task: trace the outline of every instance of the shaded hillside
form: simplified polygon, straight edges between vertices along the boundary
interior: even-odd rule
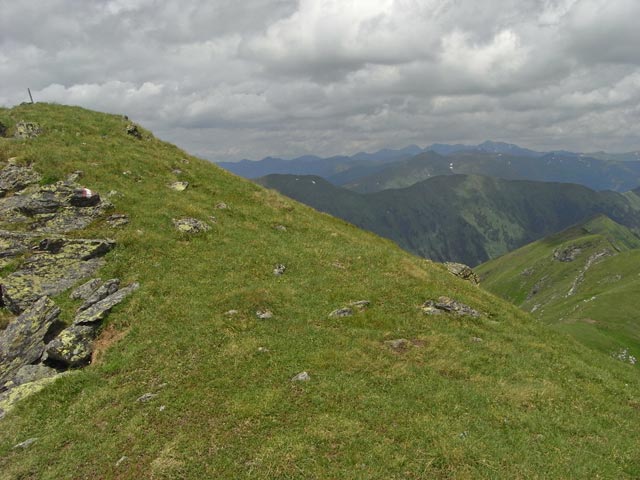
[[[431,152],[421,154],[409,159],[394,163],[383,170],[358,179],[345,186],[361,193],[374,192],[391,188],[403,188],[437,175],[468,174],[483,175],[506,179],[572,183],[583,185],[595,190],[606,190],[625,191],[637,188],[640,183],[640,161],[618,161],[590,158],[575,154],[549,153],[536,157],[472,151],[444,156]]]
[[[522,181],[510,181],[486,177],[458,175],[435,177],[407,188],[387,190],[370,194],[360,194],[332,185],[318,177],[271,175],[258,180],[262,185],[273,188],[290,197],[390,239],[411,252],[438,261],[459,261],[473,266],[586,219],[598,213],[603,213],[632,228],[640,228],[640,207],[629,199],[637,197],[632,193],[596,192],[579,185]]]
[[[640,315],[637,308],[637,300],[640,296],[640,238],[628,229],[603,216],[599,216],[589,221],[552,236],[525,246],[504,256],[481,265],[476,269],[482,278],[483,287],[505,298],[536,317],[552,325],[559,331],[571,333],[588,345],[612,354],[628,350],[629,354],[640,359]]]
[[[139,138],[127,133],[128,120],[75,108],[38,104],[0,110],[0,120],[10,136],[18,120],[37,122],[43,133],[31,139],[0,138],[0,163],[31,164],[47,184],[82,169],[82,183],[112,200],[114,211],[128,216],[130,223],[115,230],[99,219],[82,232],[96,238],[114,237],[116,244],[98,275],[141,284],[129,301],[113,308],[98,339],[92,365],[62,377],[20,403],[0,421],[0,479],[133,478],[167,479],[380,478],[633,478],[640,469],[636,446],[640,430],[640,382],[637,368],[591,350],[545,327],[512,305],[448,273],[444,268],[406,253],[389,242],[235,176],[161,141],[139,127]],[[176,230],[174,219],[194,217],[210,229],[193,235]],[[79,304],[65,292],[52,298],[55,303],[73,311]],[[178,181],[189,183],[182,191],[170,187]]]

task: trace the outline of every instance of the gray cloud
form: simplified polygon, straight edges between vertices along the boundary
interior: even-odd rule
[[[109,112],[125,113],[163,137],[209,159],[222,160],[314,153],[324,155],[440,141],[477,142],[488,138],[516,142],[532,148],[608,149],[618,151],[640,148],[636,127],[640,119],[640,30],[634,24],[640,13],[638,0],[501,0],[257,0],[52,0],[37,2],[0,1],[0,104],[11,105],[24,101],[28,85],[38,100],[80,105]]]

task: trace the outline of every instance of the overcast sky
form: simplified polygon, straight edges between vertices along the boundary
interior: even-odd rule
[[[478,142],[488,139],[506,141],[537,149],[556,149],[626,151],[640,149],[640,0],[105,0],[52,0],[32,1],[0,0],[0,105],[9,106],[25,101],[28,85],[37,100],[70,104],[127,115],[159,136],[208,159],[221,160],[275,156],[291,157],[309,153],[326,155],[434,142]]]

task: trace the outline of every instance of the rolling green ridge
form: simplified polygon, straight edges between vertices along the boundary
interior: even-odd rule
[[[59,379],[21,403],[0,422],[0,479],[63,479],[342,478],[349,479],[504,478],[637,478],[640,468],[637,439],[640,434],[640,380],[638,368],[592,350],[534,320],[513,305],[449,274],[442,266],[411,255],[385,240],[237,177],[153,137],[141,128],[142,140],[126,134],[126,119],[62,105],[35,104],[0,110],[0,121],[10,128],[20,120],[39,122],[44,133],[32,140],[0,139],[0,163],[14,156],[53,181],[81,169],[86,186],[101,193],[114,190],[115,211],[128,214],[132,222],[116,231],[100,220],[82,234],[115,238],[118,247],[108,255],[101,277],[141,282],[140,290],[111,313],[99,341],[100,353],[91,365]],[[478,318],[423,314],[420,304],[444,294],[483,313]],[[172,218],[191,216],[211,224],[211,230],[191,237],[174,230]],[[333,310],[366,298],[370,308],[345,318],[328,317]],[[166,188],[177,177],[191,183],[183,193]],[[463,186],[490,181],[482,178],[450,177]],[[53,300],[65,309],[76,306],[63,294]],[[256,310],[271,309],[274,318],[258,320]],[[307,370],[309,382],[291,382],[292,376]],[[33,436],[38,440],[24,450],[13,446]],[[288,267],[282,276],[273,276],[273,267],[280,262]],[[391,348],[387,340],[408,339],[403,348]],[[146,393],[158,394],[147,402],[135,401]]]
[[[406,160],[396,162],[388,166],[383,170],[358,179],[344,186],[360,193],[370,193],[392,188],[403,188],[435,176],[459,174],[482,175],[505,179],[571,183],[583,185],[594,190],[604,190],[627,191],[637,187],[640,183],[640,160],[629,161],[606,159],[597,159],[575,154],[549,153],[538,157],[524,156],[472,151],[443,156],[433,152],[426,152]]]
[[[455,175],[435,177],[403,189],[392,189],[369,194],[362,194],[332,185],[318,177],[302,176],[270,175],[257,180],[260,184],[277,190],[290,197],[390,239],[411,252],[438,261],[459,261],[473,266],[601,213],[606,214],[617,221],[635,229],[640,228],[640,199],[633,191],[622,194],[610,191],[596,192],[585,187],[572,184],[507,180],[478,176]]]
[[[635,301],[640,295],[640,238],[628,229],[603,216],[599,216],[583,224],[523,247],[497,259],[488,262],[478,267],[477,272],[481,275],[483,287],[512,302],[539,319],[553,326],[556,330],[573,334],[587,345],[609,353],[615,353],[626,349],[637,358],[640,354],[640,315]],[[571,251],[576,254],[572,261],[559,261],[554,256]]]

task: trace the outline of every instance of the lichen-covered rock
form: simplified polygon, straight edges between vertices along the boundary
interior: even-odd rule
[[[192,234],[204,232],[210,230],[210,226],[203,222],[194,218],[190,218],[186,217],[188,218],[173,219],[173,224],[177,230],[183,233],[187,233]]]
[[[266,309],[264,310],[260,310],[256,311],[256,314],[257,318],[262,319],[270,319],[273,317],[273,313],[270,310]]]
[[[11,322],[0,334],[0,386],[10,380],[21,367],[33,363],[41,357],[44,349],[43,339],[54,321],[59,317],[60,309],[47,297],[42,297],[22,314]]]
[[[475,285],[480,285],[480,279],[476,273],[468,266],[464,264],[460,263],[450,262],[445,262],[444,264],[448,271],[452,274]]]
[[[358,301],[354,301],[349,304],[352,307],[354,307],[359,310],[362,311],[368,308],[371,304],[371,302],[367,300],[360,300]]]
[[[3,385],[0,385],[0,391],[5,391],[18,386],[24,384],[40,380],[44,378],[49,378],[58,374],[57,370],[42,364],[37,364],[33,365],[26,365],[17,370],[13,377]]]
[[[396,339],[383,342],[392,349],[396,351],[402,351],[406,350],[411,346],[411,342],[409,340],[403,338],[397,339]]]
[[[304,371],[291,378],[292,383],[293,382],[307,382],[311,380],[311,378],[308,372]]]
[[[29,185],[34,184],[40,181],[41,177],[37,172],[30,168],[25,166],[21,166],[13,164],[9,164],[0,171],[0,190],[7,191],[20,191]]]
[[[451,313],[460,316],[480,317],[480,313],[476,310],[462,303],[445,296],[440,296],[437,301],[429,300],[424,303],[422,307],[424,313],[432,315],[436,311]]]
[[[76,300],[82,299],[83,300],[87,300],[91,294],[101,286],[102,282],[101,278],[95,278],[86,282],[75,289],[74,289],[70,295],[70,298]]]
[[[276,276],[280,276],[284,274],[286,270],[286,266],[283,264],[276,264],[273,270],[273,274]]]
[[[40,135],[42,131],[40,126],[36,122],[31,122],[21,121],[16,124],[14,136],[21,139],[27,139],[34,138]]]
[[[189,185],[189,182],[183,181],[177,181],[169,184],[168,187],[173,190],[181,192],[187,189]]]
[[[32,236],[26,234],[1,230],[0,231],[0,267],[2,267],[9,263],[12,259],[26,253],[31,247]]]
[[[10,412],[19,401],[33,394],[38,392],[64,374],[64,373],[51,377],[43,378],[39,380],[23,384],[9,390],[3,393],[0,393],[0,419],[7,413]]]
[[[554,250],[553,255],[553,259],[560,262],[571,262],[575,260],[580,253],[582,253],[582,248],[575,245],[568,245]]]
[[[124,214],[114,214],[109,216],[106,220],[108,224],[112,227],[121,227],[126,225],[129,223],[129,219],[128,215]]]
[[[119,289],[120,280],[116,278],[108,280],[102,285],[93,292],[86,298],[84,303],[78,308],[78,312],[80,312],[87,309],[96,303],[113,294]]]
[[[91,324],[101,321],[114,306],[120,303],[129,295],[139,288],[139,284],[137,282],[119,290],[111,295],[96,303],[87,309],[77,314],[74,321],[74,325]]]
[[[128,124],[126,128],[126,133],[131,136],[136,137],[134,138],[141,139],[142,135],[135,124]]]
[[[47,360],[60,362],[69,367],[76,367],[90,363],[93,348],[92,343],[96,334],[96,329],[94,326],[72,325],[59,333],[58,336],[46,345],[45,351],[47,355]]]
[[[114,247],[115,242],[108,240],[100,240],[52,238],[39,242],[37,248],[28,259],[24,261],[20,268],[3,279],[2,301],[13,312],[17,314],[23,311],[29,305],[42,296],[54,296],[71,287],[79,281],[92,275],[104,264],[101,257]]]

